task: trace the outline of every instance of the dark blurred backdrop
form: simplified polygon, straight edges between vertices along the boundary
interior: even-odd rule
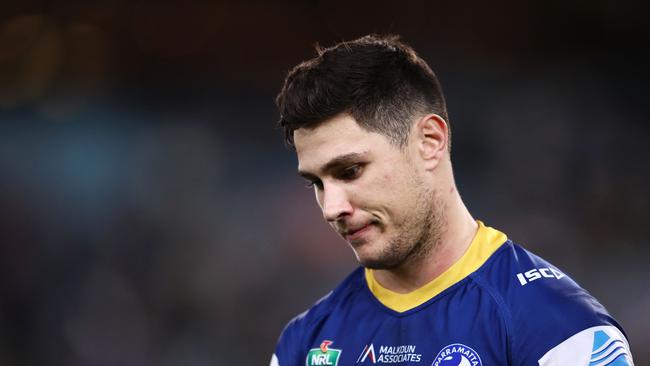
[[[332,288],[355,264],[350,250],[323,222],[312,194],[295,174],[296,161],[276,127],[274,97],[289,67],[312,56],[315,42],[327,45],[373,32],[399,34],[429,62],[445,86],[454,138],[453,160],[459,189],[473,214],[556,264],[599,298],[627,330],[638,365],[650,363],[649,222],[648,68],[649,6],[643,1],[454,2],[286,1],[42,1],[4,1],[0,10],[0,365],[266,365],[283,324]]]

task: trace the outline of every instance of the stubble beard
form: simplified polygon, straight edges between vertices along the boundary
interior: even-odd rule
[[[444,205],[438,193],[434,189],[425,188],[411,215],[395,227],[396,231],[394,237],[389,238],[385,246],[375,258],[369,258],[359,259],[361,265],[367,268],[375,270],[397,270],[408,267],[424,259],[437,247],[445,227],[444,212]]]

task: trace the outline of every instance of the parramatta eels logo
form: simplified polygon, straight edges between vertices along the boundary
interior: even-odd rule
[[[329,340],[325,340],[320,344],[319,348],[315,348],[310,350],[307,355],[306,362],[306,366],[337,366],[342,351],[340,349],[328,348],[334,342]]]
[[[471,348],[462,344],[457,343],[446,346],[442,349],[435,358],[431,366],[483,366],[479,355]]]

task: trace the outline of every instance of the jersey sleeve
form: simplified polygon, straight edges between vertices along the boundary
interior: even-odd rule
[[[517,260],[511,268],[507,299],[510,318],[510,330],[511,358],[515,366],[530,366],[535,365],[548,366],[584,365],[633,366],[633,361],[628,342],[622,328],[597,300],[556,267],[530,253],[524,251],[517,256]]]
[[[301,337],[300,333],[303,323],[305,320],[305,314],[303,313],[289,322],[282,332],[270,361],[270,366],[301,366],[305,362],[300,362]]]
[[[581,365],[600,366],[633,366],[633,361],[629,349],[629,345],[625,337],[621,331],[613,325],[592,327],[581,331],[562,342],[547,352],[539,361],[540,366]]]
[[[292,319],[285,327],[281,334],[270,362],[270,366],[304,366],[309,348],[314,343],[315,332],[320,329],[321,325],[330,315],[333,308],[337,306],[338,302],[345,298],[350,294],[355,294],[357,288],[363,284],[364,277],[363,266],[354,271],[340,284],[335,289],[324,296],[315,303],[306,311]]]

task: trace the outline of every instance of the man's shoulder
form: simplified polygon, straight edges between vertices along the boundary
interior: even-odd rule
[[[360,267],[352,272],[331,291],[313,304],[310,308],[293,318],[286,326],[282,334],[287,336],[287,333],[297,333],[303,336],[305,331],[314,328],[317,323],[332,315],[332,312],[352,296],[356,296],[365,284],[363,267]]]
[[[561,307],[566,309],[577,308],[594,309],[598,311],[605,311],[604,307],[599,303],[582,287],[561,269],[544,259],[508,239],[473,277],[502,301],[507,307],[516,312],[518,306],[534,305],[534,308],[540,309],[544,307]]]
[[[514,357],[521,360],[541,362],[541,357],[552,349],[556,349],[567,342],[572,346],[576,339],[585,344],[590,342],[589,347],[593,346],[595,339],[605,332],[613,339],[621,340],[626,343],[622,328],[610,315],[602,304],[563,271],[544,259],[509,240],[472,276],[478,284],[492,295],[507,325]],[[543,363],[551,366],[557,363]],[[589,357],[591,350],[584,357]]]

